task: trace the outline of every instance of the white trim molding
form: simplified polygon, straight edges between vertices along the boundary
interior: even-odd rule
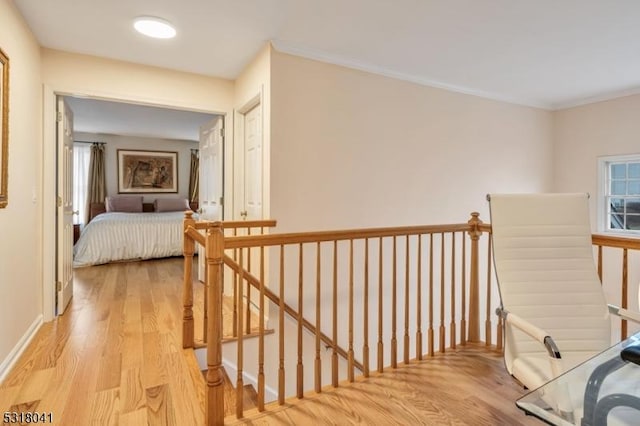
[[[39,315],[29,327],[26,332],[21,338],[5,359],[0,364],[0,384],[2,384],[6,377],[15,365],[25,350],[31,342],[43,323],[43,315]]]

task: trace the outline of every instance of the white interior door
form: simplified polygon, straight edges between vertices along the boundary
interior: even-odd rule
[[[57,191],[57,262],[56,273],[57,279],[56,314],[61,315],[65,310],[73,295],[73,270],[72,266],[73,258],[73,113],[60,96],[57,101],[57,168],[58,172]]]
[[[240,215],[247,220],[259,220],[263,218],[263,195],[262,182],[263,170],[262,113],[261,104],[258,104],[244,114],[244,208]]]
[[[223,117],[217,117],[200,127],[199,158],[199,168],[200,174],[199,179],[199,196],[200,218],[204,220],[208,220],[215,221],[223,219],[223,170],[224,122]],[[200,281],[204,281],[204,271],[205,261],[204,256],[199,256],[199,264],[198,273]]]

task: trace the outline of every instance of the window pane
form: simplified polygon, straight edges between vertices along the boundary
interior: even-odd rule
[[[626,201],[626,211],[624,211],[628,214],[640,214],[640,198],[628,198]]]
[[[639,179],[640,177],[640,163],[629,163],[628,166],[628,178],[631,179]]]
[[[632,230],[640,230],[640,215],[627,215],[626,218],[626,225],[625,229]]]
[[[628,194],[631,195],[639,195],[640,193],[640,181],[636,180],[630,180],[632,181],[628,181]]]
[[[610,223],[610,229],[624,229],[624,219],[623,215],[619,214],[612,214],[610,218],[611,218]]]
[[[611,212],[612,213],[624,213],[624,199],[618,198],[614,198],[610,200]]]
[[[610,169],[611,174],[611,178],[616,179],[625,179],[626,177],[626,164],[611,164]]]
[[[611,184],[611,195],[626,195],[626,181],[612,181]]]

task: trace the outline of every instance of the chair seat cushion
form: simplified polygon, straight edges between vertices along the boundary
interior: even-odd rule
[[[518,379],[522,384],[531,390],[536,389],[553,378],[549,356],[544,352],[539,354],[528,354],[524,356],[517,357],[514,361],[512,375]],[[574,352],[572,353],[562,353],[562,363],[565,369],[568,367],[571,368],[583,362],[596,355],[598,352]]]

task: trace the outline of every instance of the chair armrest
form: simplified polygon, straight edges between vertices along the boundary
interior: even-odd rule
[[[623,319],[632,321],[640,324],[640,312],[631,311],[623,308],[621,308],[611,304],[608,304],[608,308],[610,313],[617,315]]]
[[[501,308],[497,308],[495,313],[504,319],[505,323],[513,326],[524,332],[535,340],[544,345],[548,352],[550,357],[557,359],[561,358],[560,351],[550,335],[540,328],[515,314],[509,312]]]

